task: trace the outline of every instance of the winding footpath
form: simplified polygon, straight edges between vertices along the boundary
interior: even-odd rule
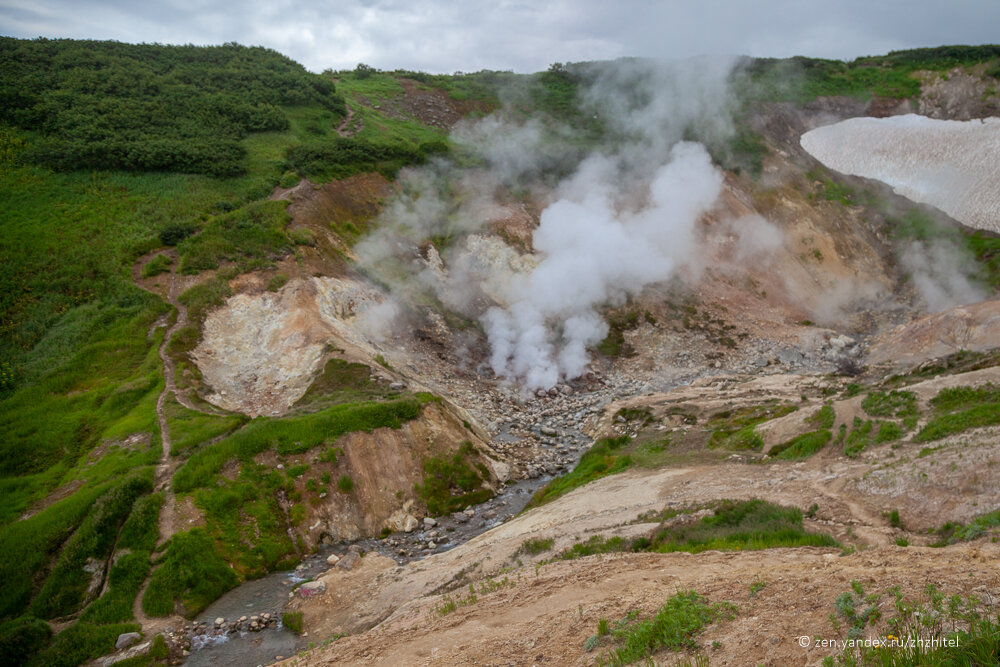
[[[164,388],[157,400],[156,411],[161,437],[161,458],[155,473],[154,490],[165,494],[159,518],[158,529],[159,533],[158,548],[176,532],[176,497],[172,489],[171,481],[179,461],[171,455],[172,442],[165,407],[169,395],[173,394],[176,400],[189,409],[201,411],[176,386],[174,360],[169,356],[168,347],[174,334],[189,323],[187,308],[177,299],[180,288],[176,273],[177,258],[174,250],[162,252],[173,260],[171,267],[165,298],[177,313],[176,321],[165,331],[158,350],[163,366]],[[178,616],[158,618],[151,618],[143,612],[141,602],[150,580],[148,576],[133,603],[133,615],[148,637],[168,626],[176,626],[184,620]],[[140,260],[133,268],[133,280],[140,288],[161,297],[165,295],[148,288],[139,280],[143,266],[162,251],[157,251]]]

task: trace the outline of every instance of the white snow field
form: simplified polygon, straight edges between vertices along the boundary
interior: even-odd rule
[[[886,118],[861,117],[818,128],[803,134],[801,140],[802,147],[827,167],[843,173],[880,180],[888,184],[898,193],[915,201],[935,206],[967,226],[1000,232],[1000,118],[965,121],[937,120],[913,114]]]

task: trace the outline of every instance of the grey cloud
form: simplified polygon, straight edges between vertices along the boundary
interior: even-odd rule
[[[71,37],[153,42],[209,44],[230,41],[272,47],[314,70],[351,68],[361,61],[383,69],[407,68],[434,72],[471,71],[485,68],[535,72],[553,63],[608,59],[627,55],[678,58],[701,54],[802,55],[843,58],[879,53],[892,49],[955,43],[980,43],[996,41],[994,27],[1000,23],[1000,4],[992,0],[958,0],[948,3],[929,0],[830,0],[820,3],[785,0],[749,3],[741,0],[658,2],[631,0],[614,3],[591,0],[543,2],[461,2],[454,0],[415,0],[411,2],[354,0],[296,3],[286,0],[240,2],[177,0],[136,4],[111,0],[0,0],[0,33],[21,37]]]

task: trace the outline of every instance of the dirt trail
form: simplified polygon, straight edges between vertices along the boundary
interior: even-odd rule
[[[362,128],[362,121],[359,119],[357,126],[352,128],[351,124],[354,119],[355,113],[353,109],[348,104],[347,109],[347,114],[336,130],[336,131],[340,137],[351,137],[358,133]]]
[[[154,252],[141,259],[133,268],[133,277],[137,285],[146,290],[165,298],[177,311],[176,321],[166,330],[158,350],[163,366],[164,388],[157,400],[156,411],[161,437],[161,458],[155,473],[154,490],[165,495],[159,518],[159,533],[158,548],[175,533],[177,524],[176,497],[172,489],[171,481],[179,461],[171,456],[172,443],[165,408],[167,398],[172,394],[176,400],[189,409],[205,412],[192,403],[188,397],[178,390],[175,380],[175,364],[168,352],[168,347],[174,334],[189,323],[187,308],[179,301],[180,284],[176,274],[177,258],[175,250],[165,252],[172,262],[165,294],[153,290],[139,279],[144,265],[160,252]],[[184,621],[179,617],[151,618],[142,610],[141,602],[150,580],[147,577],[133,603],[134,616],[147,636]]]

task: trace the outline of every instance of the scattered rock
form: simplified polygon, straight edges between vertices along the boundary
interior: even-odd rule
[[[430,517],[425,517],[423,520],[423,524],[427,527],[434,527],[438,525],[438,522],[434,519]]]
[[[327,557],[326,561],[328,565],[333,566],[337,565],[338,561],[340,560],[340,556],[336,554],[332,554]]]

